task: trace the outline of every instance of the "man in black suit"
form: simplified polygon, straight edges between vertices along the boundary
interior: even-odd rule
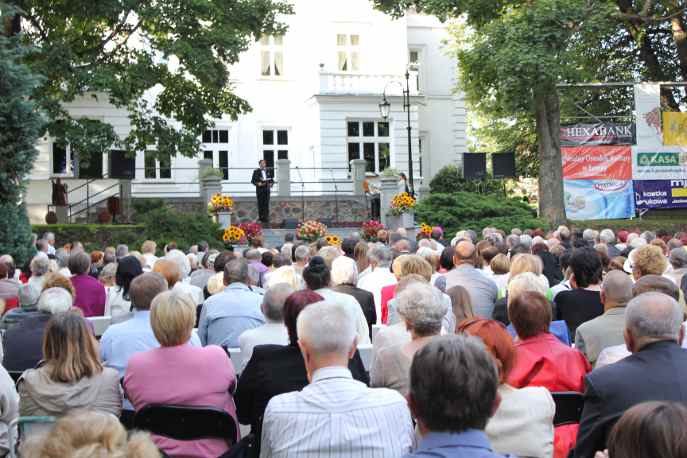
[[[632,355],[615,363],[595,370],[586,376],[585,400],[574,454],[575,458],[593,458],[596,451],[604,450],[609,432],[624,411],[637,404],[647,401],[666,401],[687,402],[687,351],[680,347],[684,334],[682,326],[683,314],[682,309],[672,297],[659,292],[647,292],[636,297],[626,306],[625,323],[625,342]]]
[[[256,188],[256,193],[258,205],[259,220],[263,223],[269,223],[269,206],[270,192],[273,182],[272,172],[266,168],[266,160],[259,160],[259,168],[254,170],[252,177],[251,182]]]

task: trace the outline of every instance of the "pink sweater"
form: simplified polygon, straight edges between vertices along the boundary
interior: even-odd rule
[[[188,406],[213,406],[227,411],[232,417],[236,418],[235,404],[230,392],[236,384],[236,376],[232,363],[223,349],[217,346],[209,346],[201,348],[188,345],[171,347],[163,347],[137,353],[129,360],[124,379],[124,386],[129,399],[137,411],[151,403]],[[154,443],[169,455],[196,458],[214,458],[228,451],[227,441],[218,439],[207,439],[195,441],[179,441],[153,435]]]

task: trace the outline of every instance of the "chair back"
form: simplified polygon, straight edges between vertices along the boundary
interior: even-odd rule
[[[357,348],[364,366],[365,370],[369,372],[371,368],[372,357],[373,347],[371,344],[360,344]]]
[[[9,452],[8,455],[10,458],[14,458],[18,457],[18,449],[22,441],[33,436],[40,436],[48,433],[53,426],[57,419],[51,416],[20,416],[12,421],[9,426],[8,431]]]
[[[371,340],[373,345],[374,345],[377,335],[381,329],[386,328],[386,325],[382,324],[373,324],[372,327],[372,338]]]
[[[235,347],[237,348],[231,348],[227,347],[225,350],[229,356],[231,360],[234,367],[235,372],[238,376],[242,371],[244,361],[242,355],[241,348]]]
[[[98,316],[96,317],[87,317],[86,319],[92,323],[94,328],[95,336],[99,338],[101,337],[110,325],[112,321],[112,316]]]
[[[581,417],[584,404],[584,398],[582,393],[576,392],[551,392],[556,408],[554,419],[554,426],[560,426],[570,424],[575,424],[580,422]]]
[[[134,415],[134,428],[148,431],[153,434],[181,441],[190,441],[204,439],[217,438],[225,440],[230,446],[236,442],[237,432],[237,426],[234,418],[225,411],[213,407],[151,404],[145,406]]]

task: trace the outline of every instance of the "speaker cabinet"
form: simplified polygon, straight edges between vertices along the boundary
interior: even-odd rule
[[[515,165],[515,156],[513,152],[504,153],[492,154],[493,176],[495,178],[513,178],[516,176]]]
[[[465,153],[463,156],[463,163],[464,179],[484,179],[486,176],[486,153]]]

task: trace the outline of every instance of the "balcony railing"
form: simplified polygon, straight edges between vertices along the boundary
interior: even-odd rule
[[[364,74],[341,72],[320,72],[319,77],[319,95],[381,95],[385,87],[387,95],[402,95],[402,90],[399,84],[386,85],[394,80],[401,83],[405,89],[405,75],[379,74]],[[415,72],[410,72],[410,95],[414,96],[418,95],[417,79]]]

